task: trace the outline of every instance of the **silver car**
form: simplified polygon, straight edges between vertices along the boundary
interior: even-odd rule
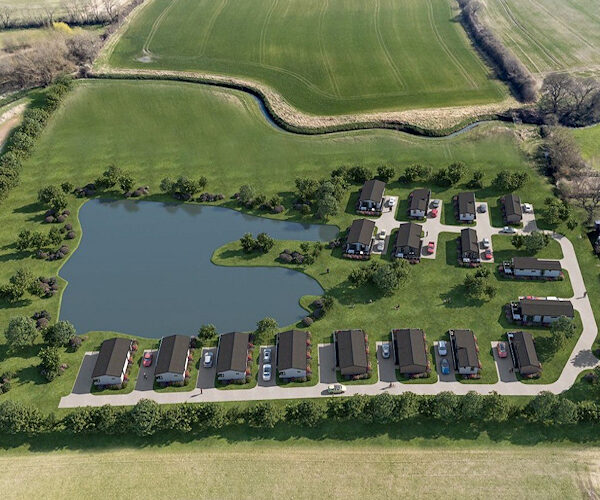
[[[265,348],[263,351],[263,363],[269,363],[271,362],[271,358],[272,352],[271,348]]]
[[[382,358],[387,359],[390,357],[390,347],[389,343],[386,343],[381,345],[381,350]]]
[[[438,342],[438,352],[440,356],[446,356],[448,351],[447,350],[447,342],[444,340],[442,340]]]
[[[262,368],[262,374],[263,380],[267,382],[271,380],[272,374],[272,368],[270,364],[264,364]]]

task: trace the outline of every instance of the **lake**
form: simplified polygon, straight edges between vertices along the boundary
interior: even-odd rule
[[[299,298],[304,295],[320,295],[324,291],[315,280],[299,272],[282,268],[218,267],[209,261],[215,249],[249,232],[255,235],[263,231],[276,239],[328,241],[337,237],[338,227],[323,225],[308,225],[247,215],[230,209],[219,207],[124,200],[118,201],[91,200],[83,205],[79,213],[83,234],[81,242],[59,273],[69,283],[63,294],[60,319],[72,321],[79,333],[95,330],[115,331],[156,338],[175,333],[194,335],[202,324],[213,323],[219,332],[252,330],[258,320],[270,315],[281,325],[292,324],[307,314],[299,305]]]

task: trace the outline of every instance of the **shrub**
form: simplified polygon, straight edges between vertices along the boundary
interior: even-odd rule
[[[325,410],[322,404],[311,400],[304,400],[296,402],[290,403],[285,407],[285,421],[291,424],[304,426],[313,427],[319,424],[325,416]]]
[[[377,178],[383,181],[384,182],[389,182],[395,175],[395,169],[390,166],[382,165],[377,168]]]
[[[20,316],[11,319],[4,333],[7,343],[10,348],[17,348],[33,344],[38,335],[38,331],[36,327],[36,324],[31,318]]]
[[[61,365],[60,352],[58,347],[48,346],[41,349],[38,355],[41,361],[40,366],[42,375],[49,381],[54,380],[61,372]]]
[[[205,324],[207,325],[202,325],[198,331],[198,338],[201,342],[205,343],[216,337],[217,333],[216,327],[211,324]]]
[[[74,189],[74,185],[73,183],[69,181],[66,181],[61,184],[61,188],[64,193],[67,194],[73,191]]]
[[[303,318],[302,322],[305,327],[307,327],[313,324],[313,319],[309,316],[307,316]]]
[[[147,399],[141,399],[133,408],[131,411],[131,427],[133,432],[139,436],[149,436],[154,434],[158,429],[161,418],[161,414],[159,405],[155,401]]]
[[[46,343],[52,346],[65,346],[69,344],[72,339],[76,336],[76,331],[74,325],[68,321],[58,321],[58,322],[45,330],[43,333],[43,337]]]

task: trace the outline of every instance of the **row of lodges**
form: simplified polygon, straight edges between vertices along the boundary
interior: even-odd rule
[[[99,387],[117,386],[122,384],[127,378],[127,369],[132,360],[132,352],[133,344],[131,340],[123,338],[112,338],[104,341],[101,345],[92,374],[93,384]],[[191,338],[183,335],[171,335],[161,339],[158,350],[154,374],[156,382],[165,384],[172,383],[182,383],[189,375],[188,367],[191,360]]]
[[[352,224],[349,229],[344,250],[344,256],[348,258],[355,259],[365,260],[369,258],[373,249],[374,234],[376,230],[375,222],[368,219],[356,219]],[[392,252],[392,255],[397,258],[404,258],[413,261],[417,261],[420,259],[422,244],[421,238],[423,230],[421,225],[413,223],[404,223],[399,226]]]

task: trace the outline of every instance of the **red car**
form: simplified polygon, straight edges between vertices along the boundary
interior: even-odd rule
[[[490,260],[493,258],[493,254],[491,250],[490,249],[486,249],[484,255],[485,259]]]
[[[143,365],[144,367],[148,367],[151,366],[153,359],[153,353],[151,352],[145,352],[143,356]]]
[[[497,347],[498,356],[501,358],[506,358],[508,353],[507,348],[507,346],[505,342],[498,342]]]
[[[435,243],[432,241],[430,241],[427,246],[427,253],[429,254],[433,254],[435,249]]]
[[[438,215],[438,209],[435,208],[431,210],[430,214],[432,218],[436,218]]]

